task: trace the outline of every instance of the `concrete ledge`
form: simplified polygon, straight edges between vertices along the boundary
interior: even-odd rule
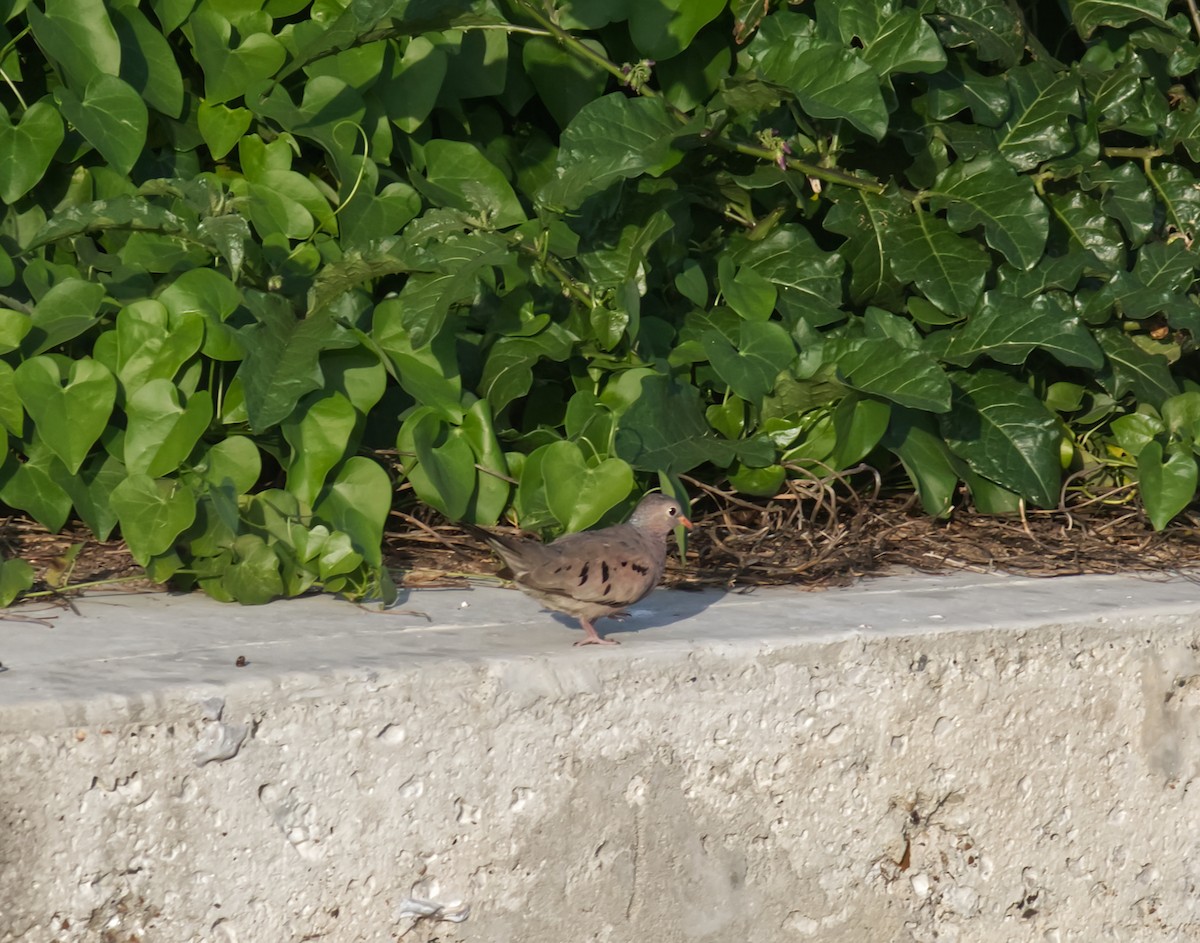
[[[239,609],[194,597],[91,597],[47,627],[0,621],[0,940],[266,943],[270,941],[612,941],[1010,941],[1183,940],[1200,936],[1200,585],[1181,579],[894,578],[816,595],[780,590],[745,595],[656,593],[617,632],[621,648],[572,649],[573,632],[516,592],[493,589],[415,592],[401,606],[428,616],[373,613],[326,598]]]

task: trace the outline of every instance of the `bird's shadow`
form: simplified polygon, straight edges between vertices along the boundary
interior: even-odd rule
[[[714,589],[697,590],[676,590],[655,592],[643,600],[627,608],[625,616],[608,616],[595,620],[595,624],[602,637],[613,637],[629,634],[634,634],[682,621],[699,614],[727,594],[723,591]],[[560,623],[581,633],[578,618],[561,613],[551,611],[551,615]]]

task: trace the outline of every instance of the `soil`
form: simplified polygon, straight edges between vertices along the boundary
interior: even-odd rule
[[[1003,572],[1042,577],[1092,573],[1184,573],[1200,566],[1200,521],[1186,512],[1164,531],[1155,532],[1127,489],[1096,495],[1077,494],[1055,510],[1031,510],[1013,517],[984,516],[965,504],[943,521],[924,514],[913,495],[865,495],[820,485],[799,485],[772,499],[749,499],[688,478],[695,528],[688,536],[685,566],[673,552],[663,584],[679,588],[719,587],[729,589],[781,584],[808,591],[848,584],[862,577],[899,572]],[[36,598],[67,606],[72,592],[94,586],[143,592],[166,589],[147,580],[120,540],[96,541],[84,527],[70,527],[56,535],[21,517],[0,518],[0,554],[25,558],[37,569]],[[397,581],[406,587],[459,585],[478,578],[494,579],[498,566],[488,550],[467,533],[424,505],[393,510],[384,553]],[[0,618],[23,617],[13,610]]]

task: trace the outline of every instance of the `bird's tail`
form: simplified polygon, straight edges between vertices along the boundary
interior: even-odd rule
[[[510,555],[520,552],[523,541],[519,538],[492,532],[469,522],[458,522],[459,526],[472,535],[487,544],[508,564],[510,560]]]

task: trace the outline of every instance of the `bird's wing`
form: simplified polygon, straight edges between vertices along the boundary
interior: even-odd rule
[[[601,531],[568,535],[548,545],[534,545],[543,553],[531,554],[521,567],[506,558],[512,568],[517,583],[537,592],[617,608],[637,602],[653,589],[661,577],[665,561],[665,545],[653,545],[635,528],[620,525]]]

